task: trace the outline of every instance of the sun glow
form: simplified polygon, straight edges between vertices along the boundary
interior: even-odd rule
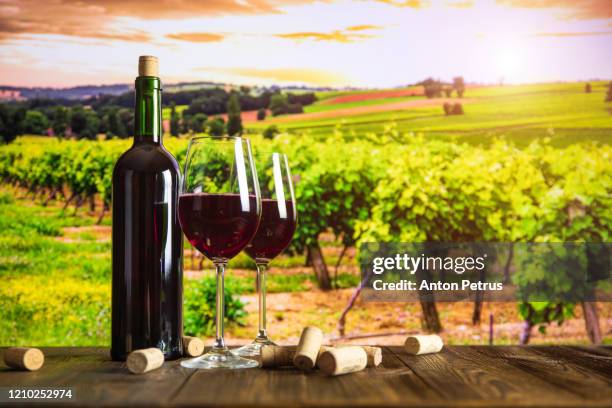
[[[520,81],[526,67],[525,62],[524,51],[518,44],[513,44],[511,45],[502,45],[497,51],[495,57],[495,64],[500,77],[503,81],[514,82]]]

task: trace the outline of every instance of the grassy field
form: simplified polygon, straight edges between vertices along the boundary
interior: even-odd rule
[[[416,106],[399,110],[392,109],[398,101],[423,99],[417,96],[398,98],[368,99],[358,102],[332,104],[334,98],[343,97],[351,93],[323,94],[321,100],[306,108],[306,114],[289,117],[268,117],[265,121],[247,124],[248,129],[257,131],[274,124],[283,131],[323,137],[337,129],[341,129],[358,137],[371,133],[394,130],[401,133],[409,132],[422,133],[429,137],[453,138],[472,143],[487,143],[495,136],[506,137],[523,146],[536,138],[546,136],[551,138],[554,145],[564,146],[578,141],[593,140],[608,144],[612,139],[612,104],[603,103],[607,82],[594,82],[592,94],[584,94],[584,83],[566,83],[511,86],[492,86],[468,88],[463,99],[453,98],[453,102],[461,102],[466,115],[456,116],[445,116],[442,107],[442,102],[428,106]],[[360,108],[359,114],[346,114],[350,108]],[[372,112],[363,111],[364,106],[372,107]],[[386,104],[391,110],[383,110]],[[343,114],[333,114],[340,110]]]
[[[95,225],[97,215],[82,208],[76,215],[73,208],[63,211],[61,202],[53,202],[43,207],[40,199],[27,195],[24,190],[1,185],[0,193],[0,272],[3,284],[0,288],[0,345],[32,344],[53,346],[64,345],[84,346],[109,344],[110,328],[110,297],[111,265],[110,217],[105,217],[101,225]],[[269,279],[269,293],[287,293],[311,290],[315,284],[313,273],[303,268],[304,256],[283,256],[275,261]],[[253,294],[255,287],[254,263],[243,253],[230,262],[230,273],[227,279],[229,286],[235,288],[238,295]],[[212,275],[212,263],[203,262],[204,270],[199,269],[200,258],[192,258],[190,245],[186,241],[186,288],[199,279]],[[341,273],[338,277],[338,287],[353,287],[359,282],[357,273]],[[332,254],[329,260],[336,262]]]

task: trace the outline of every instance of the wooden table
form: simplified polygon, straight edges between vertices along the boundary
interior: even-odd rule
[[[223,406],[242,407],[271,406],[275,407],[304,406],[364,407],[371,406],[448,407],[581,406],[612,406],[612,347],[521,347],[451,346],[436,355],[410,356],[399,347],[384,347],[382,366],[357,373],[336,377],[327,377],[318,372],[304,373],[291,368],[280,369],[214,370],[190,370],[181,367],[177,361],[169,362],[159,369],[143,375],[133,375],[127,372],[124,363],[110,361],[107,350],[100,348],[43,348],[47,359],[44,366],[39,372],[19,372],[10,370],[0,362],[0,387],[73,387],[75,397],[72,406]]]

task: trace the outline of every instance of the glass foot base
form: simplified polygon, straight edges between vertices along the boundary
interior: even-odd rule
[[[257,361],[240,357],[231,353],[228,349],[222,349],[224,350],[211,351],[202,356],[187,360],[181,362],[181,366],[184,367],[194,369],[212,369],[216,368],[235,369],[253,368],[260,366]]]
[[[260,357],[261,347],[265,345],[277,345],[267,338],[263,339],[256,338],[253,342],[249,344],[233,350],[231,352],[237,356],[254,357]]]

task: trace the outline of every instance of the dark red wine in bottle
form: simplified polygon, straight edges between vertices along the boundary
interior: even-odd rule
[[[259,217],[253,209],[257,206],[256,197],[251,195],[244,197],[238,194],[220,194],[194,193],[181,195],[179,199],[179,213],[180,223],[185,234],[191,244],[210,259],[230,259],[237,255],[253,237],[258,227]]]
[[[158,347],[168,360],[182,356],[182,235],[178,218],[178,196],[180,180],[180,171],[176,160],[162,145],[161,84],[157,70],[157,61],[155,57],[139,57],[139,75],[134,83],[136,92],[134,143],[118,160],[114,168],[112,186],[112,317],[111,355],[114,360],[124,360],[131,351],[144,348]]]
[[[273,199],[261,199],[262,211],[260,224],[254,238],[244,250],[249,256],[257,261],[269,261],[277,256],[288,246],[291,241],[296,228],[296,222],[297,218],[292,201],[280,201]]]

